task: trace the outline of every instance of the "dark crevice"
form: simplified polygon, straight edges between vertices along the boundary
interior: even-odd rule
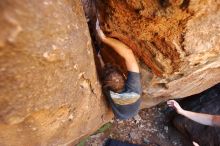
[[[97,36],[95,30],[95,25],[97,17],[96,14],[97,16],[96,12],[97,14],[96,1],[94,0],[81,0],[87,21],[88,26],[90,34],[90,35],[92,42],[91,42],[92,44],[94,57],[97,73],[98,79],[101,80],[101,65],[97,57],[97,53],[98,53],[102,46],[101,42],[97,39]]]
[[[187,9],[189,5],[190,1],[191,0],[184,0],[182,4],[180,6],[181,9]]]

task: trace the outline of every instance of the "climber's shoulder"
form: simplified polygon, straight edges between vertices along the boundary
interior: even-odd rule
[[[111,91],[109,91],[108,98],[113,111],[117,119],[128,119],[135,116],[138,113],[140,105],[141,99],[141,88],[140,73],[132,72],[128,72],[128,74],[124,90],[122,92],[118,93]]]

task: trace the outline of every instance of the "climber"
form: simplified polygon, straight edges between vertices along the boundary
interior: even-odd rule
[[[220,127],[220,115],[212,115],[200,113],[193,112],[182,109],[180,105],[174,100],[169,100],[167,103],[169,107],[170,107],[174,108],[177,112],[177,113],[186,117],[198,123],[205,125],[211,126],[215,126]]]
[[[109,64],[104,64],[103,59],[102,61],[102,56],[98,52],[98,57],[100,61],[102,67],[103,77],[102,81],[103,87],[103,91],[106,95],[108,98],[111,107],[116,118],[121,120],[126,119],[128,119],[136,115],[138,112],[141,100],[140,98],[141,92],[141,85],[139,67],[134,55],[131,49],[123,43],[113,38],[107,37],[100,28],[98,19],[96,23],[96,28],[99,39],[104,43],[108,45],[116,51],[121,57],[125,59],[126,66],[128,71],[127,80],[121,71],[117,66]]]

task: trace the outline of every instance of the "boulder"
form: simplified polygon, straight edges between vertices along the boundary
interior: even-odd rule
[[[84,136],[92,133],[104,123],[112,116],[107,107],[104,98],[101,93],[101,87],[97,77],[91,41],[87,25],[82,6],[80,1],[52,0],[2,0],[0,3],[0,25],[1,29],[0,34],[0,128],[0,146],[20,146],[24,145],[27,146],[62,145],[75,142]]]
[[[92,7],[94,1],[81,0],[85,3],[89,4],[85,12],[90,14],[86,18],[80,1],[52,0],[0,0],[0,24],[1,28],[0,37],[0,133],[0,145],[56,145],[75,144],[81,138],[93,132],[104,123],[110,120],[112,115],[101,92],[101,88],[96,71],[96,66],[87,23],[91,24],[90,30],[94,35],[94,24],[96,16],[96,8]],[[147,1],[135,0],[126,1],[112,0],[103,1],[97,0],[96,6],[100,15],[102,28],[108,36],[115,37],[128,45],[135,53],[139,61],[142,76],[143,96],[143,108],[150,107],[170,98],[181,98],[198,93],[220,82],[220,31],[219,27],[220,19],[219,2],[214,0],[198,1],[181,0],[177,1],[172,0],[156,1],[151,0]],[[105,46],[102,51],[105,61],[114,62],[121,65],[126,73],[123,60],[114,52]],[[99,45],[98,40],[95,45]]]
[[[220,2],[215,0],[200,0],[196,1],[182,0],[164,0],[159,1],[151,0],[147,1],[139,0],[120,1],[116,0],[106,0],[108,1],[97,0],[97,6],[102,28],[108,36],[113,37],[123,42],[129,46],[137,56],[141,68],[143,92],[143,107],[150,107],[172,98],[181,98],[202,92],[207,89],[220,82],[220,31],[219,27],[220,21]],[[109,59],[106,60],[119,64],[123,65],[120,60],[118,62],[115,55],[113,61]],[[108,52],[110,49],[106,47],[103,52]],[[109,53],[103,53],[108,59]]]

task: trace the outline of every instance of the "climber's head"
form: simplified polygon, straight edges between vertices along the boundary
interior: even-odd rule
[[[106,64],[103,71],[103,88],[106,89],[116,92],[120,92],[124,87],[125,83],[125,78],[121,70],[116,66],[110,65],[111,64]]]

